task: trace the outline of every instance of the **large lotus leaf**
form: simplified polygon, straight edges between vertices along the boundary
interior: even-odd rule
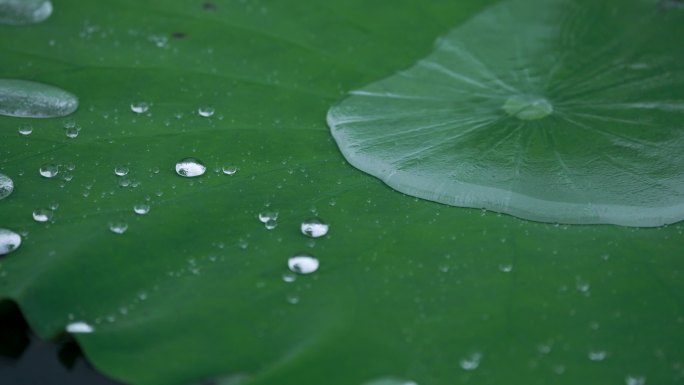
[[[482,13],[440,39],[433,53],[406,70],[354,92],[352,96],[330,111],[329,122],[343,153],[351,163],[405,193],[457,206],[482,207],[540,221],[568,223],[610,223],[632,226],[658,226],[684,219],[684,60],[684,51],[672,36],[684,33],[683,12],[669,13],[649,2],[543,1],[516,0],[504,2]]]
[[[224,1],[210,4],[181,0],[160,2],[63,0],[55,3],[51,18],[31,26],[0,26],[0,76],[51,84],[79,96],[80,108],[68,118],[39,119],[0,117],[0,172],[14,179],[14,192],[0,201],[0,226],[23,234],[23,245],[0,260],[0,297],[17,300],[33,329],[45,339],[63,332],[67,324],[84,321],[94,332],[75,335],[90,360],[104,373],[133,384],[189,384],[212,378],[224,383],[279,384],[356,384],[400,378],[423,384],[473,383],[576,384],[681,383],[684,341],[681,268],[682,226],[648,229],[607,226],[553,226],[472,209],[455,208],[406,196],[345,163],[324,121],[327,110],[348,92],[407,67],[431,51],[434,39],[486,9],[483,2],[322,0]],[[287,283],[283,278],[289,256],[311,253],[321,261],[318,271]],[[187,156],[199,159],[209,168],[205,175],[191,179],[176,175],[174,164]],[[299,233],[300,222],[315,215],[331,225],[327,236],[313,240]],[[278,211],[277,227],[268,231],[256,217],[263,211]],[[56,207],[52,221],[37,224],[31,217],[34,209]],[[62,166],[55,178],[42,178],[38,169],[47,163]],[[82,128],[76,139],[65,136],[65,121]],[[143,101],[150,105],[147,113],[135,114],[129,105]],[[143,201],[152,207],[147,215],[136,215],[132,208]],[[110,232],[110,221],[128,224],[124,234]],[[226,164],[240,168],[233,176],[213,171]],[[210,118],[197,114],[202,105],[216,109]],[[16,129],[30,123],[33,134],[20,136]],[[122,165],[131,171],[122,178],[113,171]],[[658,8],[655,1],[629,1]],[[668,8],[669,18],[681,10]]]

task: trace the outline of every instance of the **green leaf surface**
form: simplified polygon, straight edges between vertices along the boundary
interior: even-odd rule
[[[616,4],[591,1],[545,1],[511,0],[488,9],[440,39],[434,52],[407,70],[353,92],[352,96],[330,111],[328,119],[343,153],[351,163],[407,194],[458,206],[492,209],[528,219],[556,223],[608,223],[632,226],[659,226],[684,220],[684,124],[684,51],[672,36],[684,34],[684,12],[664,12],[650,1]]]
[[[53,15],[43,23],[27,26],[0,26],[0,77],[36,81],[69,91],[79,98],[80,107],[71,117],[54,119],[0,118],[0,171],[14,180],[14,192],[0,201],[0,226],[23,234],[22,246],[0,260],[0,297],[17,300],[34,330],[43,337],[53,337],[75,322],[88,323],[95,331],[76,335],[87,356],[101,371],[129,383],[145,385],[190,384],[213,379],[216,383],[283,384],[361,384],[397,378],[422,384],[637,384],[644,377],[649,385],[683,383],[684,308],[681,277],[683,226],[648,229],[607,226],[553,226],[472,209],[462,209],[408,197],[345,163],[325,123],[326,111],[348,92],[408,67],[431,52],[434,40],[486,9],[487,3],[472,1],[223,1],[208,5],[199,1],[142,2],[138,1],[89,2],[68,0],[55,2]],[[305,252],[319,259],[319,270],[290,282],[283,280],[289,258]],[[203,176],[188,179],[175,174],[175,163],[191,156],[208,167]],[[313,241],[300,233],[300,223],[313,216],[330,224],[329,234]],[[256,217],[266,211],[278,211],[277,227],[268,231]],[[32,218],[33,210],[56,208],[51,222],[37,223]],[[59,172],[53,179],[40,176],[39,168],[58,164]],[[133,207],[147,201],[150,213],[136,216]],[[146,113],[133,113],[130,104],[148,103]],[[76,138],[67,138],[65,131],[74,124],[81,128]],[[204,106],[214,107],[214,115],[202,118],[197,111]],[[127,225],[123,235],[111,232],[110,223]],[[227,165],[240,168],[233,176],[220,172]],[[34,131],[28,136],[16,132],[28,123]],[[130,171],[123,177],[113,171],[122,165]]]

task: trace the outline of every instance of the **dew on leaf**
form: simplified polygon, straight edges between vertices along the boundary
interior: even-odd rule
[[[144,215],[150,212],[150,205],[143,203],[139,203],[141,204],[136,204],[134,207],[134,212],[139,215]]]
[[[267,230],[272,230],[276,228],[277,226],[277,221],[273,219],[268,219],[264,224],[264,225]]]
[[[319,262],[316,258],[309,255],[298,255],[288,259],[288,268],[293,272],[300,274],[309,274],[315,272],[319,267]]]
[[[53,8],[52,4],[50,0],[0,0],[0,24],[19,25],[24,25],[38,23],[44,21],[52,14]]]
[[[5,255],[17,249],[21,245],[22,239],[20,235],[8,229],[0,228],[0,255]]]
[[[128,227],[128,224],[124,222],[120,221],[109,222],[109,227],[110,231],[116,234],[123,234],[127,231]]]
[[[46,222],[50,221],[53,217],[54,213],[50,209],[41,208],[33,211],[32,215],[33,219],[37,222]]]
[[[149,109],[149,104],[145,102],[141,101],[137,102],[135,102],[130,105],[130,110],[137,114],[141,114],[147,112]]]
[[[57,87],[41,83],[31,81],[15,79],[0,79],[0,115],[16,117],[35,118],[50,118],[66,116],[72,113],[78,108],[79,102],[76,96],[68,92]]]
[[[228,175],[234,175],[237,171],[238,170],[237,167],[233,166],[224,166],[222,169],[223,174]]]
[[[181,176],[186,177],[195,177],[200,176],[204,174],[206,170],[206,166],[202,162],[197,159],[193,158],[185,158],[178,162],[175,167],[176,173]]]
[[[40,167],[39,170],[40,175],[46,178],[52,178],[56,176],[59,172],[59,167],[55,164],[49,163],[51,164],[45,164]]]
[[[23,125],[22,125],[18,128],[18,132],[20,135],[27,136],[33,133],[33,128],[31,125],[25,124]]]
[[[318,238],[326,235],[329,229],[329,225],[316,218],[305,220],[305,221],[301,223],[300,228],[301,232],[305,235],[314,238]]]
[[[625,385],[645,385],[646,383],[646,377],[642,376],[629,375],[625,377]]]
[[[605,360],[607,358],[608,354],[606,351],[602,350],[592,350],[588,352],[588,357],[591,361],[598,362]]]
[[[70,128],[65,128],[65,134],[68,138],[73,139],[74,139],[79,136],[80,131],[78,127],[68,127]]]
[[[482,353],[476,352],[471,354],[460,360],[459,364],[463,370],[472,371],[478,368],[480,364],[482,357]]]
[[[215,110],[213,107],[209,106],[203,106],[198,109],[198,111],[199,115],[203,117],[210,117],[213,115],[214,115]]]
[[[72,322],[70,323],[66,326],[66,330],[68,333],[75,334],[85,334],[94,332],[94,327],[87,323],[85,322],[80,321],[76,322]]]
[[[260,213],[259,212],[258,217],[259,221],[265,224],[269,221],[271,220],[276,221],[278,218],[278,212],[274,211],[264,211]]]
[[[11,178],[3,174],[0,174],[0,200],[1,200],[7,197],[13,192],[14,188],[14,184]]]
[[[364,385],[416,385],[418,384],[414,381],[404,379],[395,377],[383,377],[375,379],[369,381],[362,384]]]
[[[571,0],[549,1],[512,0],[496,3],[436,41],[433,52],[405,70],[361,88],[329,110],[327,119],[333,136],[346,159],[356,167],[383,180],[388,185],[408,195],[460,207],[482,208],[541,222],[573,224],[615,224],[627,226],[657,226],[684,220],[684,118],[684,72],[680,71],[684,55],[679,42],[670,35],[681,26],[683,15],[656,11],[652,2],[630,2],[616,8],[601,2],[582,2],[582,6]],[[631,68],[638,62],[640,70]]]
[[[115,175],[120,176],[124,176],[128,174],[129,172],[129,168],[125,166],[116,166],[114,170]]]

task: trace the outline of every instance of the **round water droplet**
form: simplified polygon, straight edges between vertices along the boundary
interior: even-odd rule
[[[460,365],[462,369],[468,371],[472,371],[478,368],[479,367],[482,356],[482,354],[478,352],[471,354],[460,361]]]
[[[602,350],[593,350],[588,353],[588,357],[591,361],[598,362],[605,360],[607,358],[608,354],[606,351]]]
[[[22,239],[20,235],[8,229],[0,228],[0,255],[4,255],[9,253],[17,249],[21,244]]]
[[[625,379],[625,385],[645,385],[646,383],[646,379],[644,376],[640,376],[628,375]]]
[[[222,168],[222,172],[226,175],[234,175],[237,171],[238,170],[237,167],[233,166],[225,166]]]
[[[265,224],[269,221],[271,220],[276,221],[278,218],[278,212],[274,211],[265,211],[260,213],[259,212],[258,217],[259,221]]]
[[[129,171],[128,167],[124,166],[117,166],[119,167],[115,167],[114,171],[115,175],[120,176],[124,176],[128,174],[129,172]]]
[[[499,266],[499,270],[502,272],[507,273],[512,271],[513,269],[513,265],[511,264],[500,264]]]
[[[289,258],[288,262],[288,266],[291,271],[300,274],[309,274],[315,272],[319,267],[319,263],[318,259],[308,255],[300,255]]]
[[[289,283],[294,282],[296,279],[296,274],[292,272],[285,272],[287,273],[283,273],[282,278],[284,282]]]
[[[206,170],[204,164],[197,159],[193,158],[185,158],[177,163],[175,167],[177,174],[184,177],[195,177],[200,176],[204,174]]]
[[[132,103],[130,106],[131,110],[135,113],[140,114],[147,112],[149,109],[149,104],[143,101],[139,101],[139,102]]]
[[[114,233],[119,234],[123,234],[127,231],[128,227],[128,224],[124,222],[118,221],[114,222],[110,222],[109,225],[109,229]]]
[[[266,230],[272,230],[276,228],[277,226],[277,221],[272,219],[269,220],[264,223]]]
[[[51,210],[42,208],[41,209],[37,209],[33,211],[32,215],[34,220],[37,222],[47,222],[51,220],[54,214]]]
[[[198,109],[198,111],[199,115],[203,117],[210,117],[213,115],[214,115],[215,110],[213,107],[209,106],[203,106]]]
[[[40,167],[39,171],[40,175],[46,178],[52,178],[56,176],[58,174],[59,170],[58,166],[54,164],[44,164],[44,165]]]
[[[547,99],[540,97],[529,95],[515,95],[508,98],[502,107],[505,112],[522,120],[535,120],[544,118],[553,112],[553,106]]]
[[[147,214],[150,210],[150,206],[147,204],[142,203],[134,206],[134,212],[139,215],[143,215]]]
[[[89,324],[85,322],[79,322],[81,321],[77,322],[74,322],[70,323],[66,326],[66,330],[68,333],[75,334],[85,334],[94,332],[94,327]]]
[[[31,125],[23,125],[18,128],[18,133],[21,135],[26,136],[30,135],[33,131],[33,129]]]
[[[40,118],[48,118],[65,116],[74,112],[78,107],[78,99],[75,95],[56,87],[50,85],[29,81],[13,79],[0,79],[0,115],[17,117]]]
[[[48,18],[51,14],[53,10],[52,3],[48,0],[0,0],[0,24],[23,25],[38,23]]]
[[[3,174],[0,174],[0,200],[5,198],[11,194],[13,192],[14,186],[12,179],[7,176]]]
[[[78,137],[80,131],[78,127],[70,127],[65,129],[65,134],[68,138],[73,139],[77,137]]]
[[[303,234],[313,238],[316,238],[324,236],[328,233],[329,225],[316,218],[312,218],[301,223],[300,229]]]

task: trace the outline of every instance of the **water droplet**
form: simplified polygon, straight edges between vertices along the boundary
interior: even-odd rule
[[[277,221],[272,219],[269,220],[264,223],[266,230],[272,230],[276,228],[277,226]]]
[[[115,175],[120,176],[124,176],[128,174],[129,172],[129,171],[128,167],[124,166],[117,166],[119,167],[115,167],[114,171]]]
[[[33,211],[32,215],[34,220],[37,222],[46,222],[51,220],[54,214],[51,210],[42,208],[41,209],[37,209]]]
[[[296,279],[296,274],[295,274],[292,272],[285,272],[284,274],[283,272],[282,278],[284,282],[289,283],[294,282]]]
[[[128,224],[124,222],[118,221],[114,222],[110,222],[109,225],[109,229],[114,233],[119,234],[123,234],[127,231],[128,227]]]
[[[590,289],[590,283],[586,281],[580,277],[576,277],[576,286],[577,290],[583,293],[588,293]]]
[[[7,197],[13,192],[14,186],[12,179],[7,176],[3,174],[0,174],[0,200],[5,198]]]
[[[21,135],[26,136],[30,135],[33,131],[33,129],[31,125],[23,125],[19,127],[18,132]]]
[[[66,116],[74,112],[78,107],[78,99],[75,95],[56,87],[45,84],[29,81],[13,79],[0,79],[0,115],[17,117],[40,118],[46,118]]]
[[[625,384],[628,385],[645,385],[646,383],[646,379],[644,376],[640,376],[628,375],[625,379]]]
[[[362,385],[417,385],[417,383],[413,381],[394,377],[384,377],[372,380],[365,383]]]
[[[142,203],[134,206],[134,212],[139,215],[143,215],[147,214],[150,210],[150,206],[147,204]]]
[[[198,111],[199,115],[203,117],[210,117],[213,115],[214,115],[215,110],[213,107],[209,106],[203,106],[198,109]]]
[[[547,116],[553,112],[553,105],[546,99],[541,97],[529,95],[515,95],[508,98],[502,107],[505,112],[522,120],[535,120],[543,118]]]
[[[6,229],[0,228],[0,255],[4,255],[9,253],[17,249],[21,244],[22,239],[20,235],[10,230]]]
[[[2,0],[0,3],[0,24],[23,25],[37,23],[43,21],[49,17],[53,10],[52,3],[48,0]]]
[[[39,171],[40,175],[46,178],[52,178],[58,174],[59,170],[58,166],[54,164],[44,164],[44,165],[40,167]]]
[[[264,224],[271,220],[276,221],[278,218],[278,212],[274,211],[266,211],[258,214],[258,218],[260,222],[264,223]]]
[[[135,113],[140,114],[147,112],[149,109],[149,104],[143,101],[139,101],[139,102],[132,103],[130,106],[131,110]]]
[[[482,353],[476,352],[469,355],[460,361],[460,365],[462,369],[468,371],[472,371],[478,368],[482,357]]]
[[[175,167],[177,174],[184,177],[195,177],[203,175],[206,171],[206,167],[198,160],[194,158],[185,158],[177,163]]]
[[[89,324],[88,323],[79,321],[80,322],[74,322],[70,323],[66,326],[66,330],[68,333],[77,334],[85,334],[94,332],[94,327]]]
[[[73,139],[77,137],[78,137],[80,131],[78,127],[68,127],[70,128],[65,128],[65,134],[68,138]]]
[[[313,238],[318,238],[326,235],[329,229],[329,225],[316,218],[312,218],[301,223],[300,229],[303,234]]]
[[[608,354],[606,351],[602,350],[593,350],[588,353],[588,357],[591,361],[598,362],[605,360],[607,358]]]
[[[222,168],[222,172],[226,175],[233,175],[237,172],[238,168],[234,166],[225,166]]]
[[[513,269],[513,265],[511,264],[500,264],[499,266],[499,270],[502,272],[507,273],[512,271]]]
[[[319,263],[318,259],[308,255],[298,255],[288,259],[288,266],[291,271],[300,274],[309,274],[315,272],[319,267]]]

